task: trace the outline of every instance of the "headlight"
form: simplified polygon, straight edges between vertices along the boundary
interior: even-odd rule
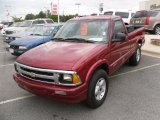
[[[66,74],[63,75],[63,80],[68,82],[72,82],[72,75]]]
[[[76,74],[60,74],[59,81],[61,84],[66,84],[77,85],[82,83],[79,76]]]
[[[17,33],[19,31],[15,30],[14,29],[13,33]]]
[[[19,49],[28,49],[24,46],[19,46]]]
[[[20,66],[18,66],[15,64],[14,63],[15,70],[17,73],[20,69]]]

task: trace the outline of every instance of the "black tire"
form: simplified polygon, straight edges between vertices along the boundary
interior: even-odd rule
[[[137,45],[137,48],[135,52],[131,57],[129,60],[130,65],[135,66],[136,66],[140,63],[141,57],[141,49],[140,45]],[[136,57],[140,56],[139,57],[139,58]]]
[[[153,32],[155,35],[160,35],[160,25],[156,25]]]
[[[89,84],[88,95],[86,102],[88,107],[93,108],[97,108],[102,105],[105,100],[105,99],[107,95],[108,89],[108,78],[107,74],[104,70],[100,69],[96,71],[92,77],[92,78]],[[97,100],[95,92],[96,88],[96,87],[98,83],[101,79],[106,82],[103,84],[106,84],[106,89],[104,89],[106,90],[102,89],[98,91],[101,92],[101,90],[105,91],[103,97],[101,95],[102,99],[101,100]]]

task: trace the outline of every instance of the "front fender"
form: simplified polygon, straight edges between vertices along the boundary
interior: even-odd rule
[[[51,38],[50,38],[43,40],[44,39],[41,40],[33,41],[31,44],[27,45],[27,48],[31,49],[32,48],[36,47],[47,42],[51,41]]]
[[[108,61],[105,59],[101,60],[100,60],[93,64],[87,73],[86,77],[85,81],[86,79],[87,85],[89,83],[94,73],[98,68],[99,67],[104,64],[106,64],[108,67]],[[109,71],[108,70],[110,69],[106,68],[106,72],[108,73]]]
[[[157,26],[156,25],[160,24],[160,19],[158,22],[157,20],[154,24],[152,29],[155,30],[153,29]]]

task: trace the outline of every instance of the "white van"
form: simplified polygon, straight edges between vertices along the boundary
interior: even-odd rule
[[[130,11],[122,11],[116,10],[118,11],[114,10],[116,11],[108,11],[104,12],[104,15],[114,15],[122,17],[123,20],[126,25],[129,25],[130,24],[130,20],[135,13],[136,12]]]

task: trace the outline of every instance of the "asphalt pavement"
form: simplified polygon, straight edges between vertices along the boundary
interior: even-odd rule
[[[70,104],[53,101],[31,94],[18,87],[11,76],[15,73],[13,64],[16,58],[9,53],[5,51],[3,43],[0,38],[0,120],[159,120],[160,116],[160,59],[158,58],[146,56],[142,56],[141,62],[138,66],[134,67],[127,64],[123,65],[114,75],[110,76],[109,83],[110,84],[109,89],[108,95],[104,103],[100,108],[96,109],[92,109],[85,107],[84,103],[76,104]]]

